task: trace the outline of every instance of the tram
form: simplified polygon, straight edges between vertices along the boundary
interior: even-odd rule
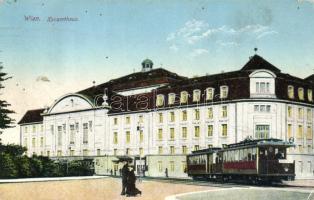
[[[211,148],[194,151],[191,154],[187,155],[187,174],[194,179],[211,179],[223,181],[234,180],[242,180],[253,183],[260,183],[265,182],[269,183],[274,182],[280,182],[283,180],[294,180],[295,176],[295,162],[287,159],[287,149],[295,146],[292,142],[288,142],[278,139],[263,139],[253,140],[247,139],[238,143],[228,145],[223,148]]]

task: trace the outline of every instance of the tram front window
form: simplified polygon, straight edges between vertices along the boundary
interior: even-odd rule
[[[271,147],[267,147],[261,148],[259,150],[259,156],[261,160],[271,160],[286,159],[286,152],[285,148],[281,148],[275,147],[269,146]]]

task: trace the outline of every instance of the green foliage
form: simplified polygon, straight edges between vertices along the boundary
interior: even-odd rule
[[[7,108],[11,105],[4,100],[0,100],[0,129],[4,129],[13,127],[13,125],[12,125],[14,121],[13,119],[9,117],[9,114],[11,114],[15,112]],[[4,88],[2,82],[10,78],[12,77],[7,77],[7,74],[2,72],[3,67],[1,65],[0,67],[0,90]]]
[[[30,167],[31,169],[30,162],[30,158],[29,158],[26,156],[21,156],[23,157],[16,158],[15,164],[16,164],[18,171],[18,177],[24,178],[29,177],[31,177],[31,172]]]
[[[78,161],[73,161],[69,163],[68,164],[68,176],[85,176],[92,175],[93,173],[92,169],[91,171],[90,163],[89,163],[85,161],[77,160]]]
[[[18,172],[17,172],[15,164],[12,158],[9,154],[4,153],[0,153],[0,178],[13,178],[17,177]]]

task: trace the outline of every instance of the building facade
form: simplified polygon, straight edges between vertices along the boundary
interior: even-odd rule
[[[147,59],[143,61],[141,72],[134,73],[75,93],[65,95],[56,100],[49,108],[27,111],[19,123],[20,127],[20,140],[22,145],[28,148],[28,155],[36,154],[49,156],[55,159],[71,159],[89,157],[95,158],[95,168],[97,173],[104,174],[117,172],[120,166],[117,162],[119,157],[128,156],[134,158],[137,171],[141,168],[146,168],[145,175],[154,176],[165,176],[166,167],[170,176],[177,177],[185,177],[186,155],[194,150],[212,147],[221,147],[227,144],[239,142],[247,138],[279,138],[287,141],[293,137],[296,147],[289,150],[289,159],[295,160],[297,178],[314,178],[313,123],[313,99],[314,75],[303,79],[283,73],[277,68],[258,55],[254,55],[240,70],[236,71],[194,78],[186,78],[161,68],[153,69],[153,62]]]

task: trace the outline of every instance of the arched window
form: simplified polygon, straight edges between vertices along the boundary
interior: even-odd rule
[[[206,89],[206,100],[213,100],[214,94],[214,88],[210,88],[212,87]]]
[[[168,95],[168,103],[169,105],[173,105],[175,102],[175,93],[171,93],[169,94]]]
[[[312,102],[313,100],[312,93],[312,89],[308,89],[307,91],[308,95],[307,94],[308,98],[308,101]]]
[[[228,86],[221,86],[220,89],[220,98],[227,98],[228,96]]]
[[[201,99],[201,90],[193,90],[193,102],[199,102]]]
[[[187,103],[188,101],[188,92],[186,91],[182,91],[180,97],[180,103]]]
[[[157,94],[156,105],[158,107],[160,107],[164,105],[164,95],[160,94],[158,96]]]
[[[298,87],[298,96],[300,100],[304,100],[304,90],[301,86],[299,89]]]
[[[294,87],[290,85],[288,87],[288,97],[291,99],[295,98],[294,97]]]

